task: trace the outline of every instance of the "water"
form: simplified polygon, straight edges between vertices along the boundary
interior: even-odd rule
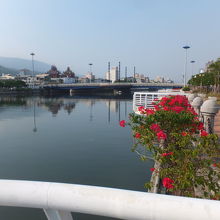
[[[143,186],[145,182],[149,180],[150,176],[149,168],[153,166],[151,162],[142,162],[135,153],[131,152],[132,141],[131,131],[129,127],[122,128],[118,125],[119,121],[123,119],[127,120],[128,115],[132,110],[132,98],[127,98],[73,97],[68,96],[64,97],[24,97],[20,98],[12,97],[1,97],[0,108],[0,179],[10,179],[44,181],[94,185],[142,191],[147,191]],[[31,219],[46,219],[42,210],[25,209],[17,208],[8,208],[2,207],[0,210],[0,219],[14,219],[18,220]],[[109,218],[77,214],[74,212],[73,216],[80,220],[91,219],[111,219]]]

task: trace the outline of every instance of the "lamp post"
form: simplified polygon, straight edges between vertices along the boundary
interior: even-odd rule
[[[33,80],[34,76],[34,55],[36,55],[32,52],[30,55],[32,56],[32,81],[34,81],[34,78]]]
[[[184,70],[185,68],[184,75],[184,88],[186,85],[186,80],[187,66],[187,49],[191,48],[189,47],[191,46],[183,46],[183,50],[184,48],[186,52],[185,55],[186,53],[185,57],[186,55],[185,62],[185,67]]]
[[[90,82],[91,84],[92,76],[92,65],[94,64],[90,63],[89,62],[90,70]]]
[[[192,76],[193,74],[193,66],[195,62],[193,59],[192,61],[189,62],[192,64]]]

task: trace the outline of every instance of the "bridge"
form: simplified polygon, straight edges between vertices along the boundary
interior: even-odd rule
[[[75,83],[71,84],[48,84],[43,86],[44,89],[49,90],[71,91],[82,91],[91,90],[95,91],[106,90],[106,91],[113,90],[121,91],[132,90],[142,90],[140,89],[149,90],[168,89],[182,88],[183,86],[182,84],[166,83]]]

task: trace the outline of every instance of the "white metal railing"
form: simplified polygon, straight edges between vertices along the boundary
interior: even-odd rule
[[[138,107],[143,106],[145,108],[154,108],[153,104],[152,103],[154,100],[159,99],[166,96],[173,95],[186,95],[182,92],[163,92],[165,93],[158,92],[152,93],[154,92],[135,92],[133,96],[133,111],[137,113],[139,113],[138,111]]]
[[[0,205],[4,206],[27,207],[44,209],[46,215],[49,220],[72,220],[71,212],[76,212],[97,215],[122,219],[139,220],[193,220],[197,219],[202,220],[220,220],[220,202],[211,200],[199,199],[157,194],[118,189],[92,186],[69,184],[45,182],[9,180],[0,180]]]

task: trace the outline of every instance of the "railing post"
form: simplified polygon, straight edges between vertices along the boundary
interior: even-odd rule
[[[218,107],[216,103],[216,100],[210,98],[204,102],[201,107],[202,122],[204,123],[204,127],[207,133],[213,133],[214,127],[214,122],[215,116],[218,111]]]
[[[188,97],[188,99],[190,103],[191,105],[193,101],[197,96],[197,94],[190,94]]]
[[[48,220],[73,220],[72,216],[70,212],[57,210],[48,209],[44,209],[44,212],[47,217]]]
[[[193,107],[195,111],[198,115],[200,118],[200,108],[203,102],[203,99],[200,97],[196,97],[192,102],[192,107]]]

